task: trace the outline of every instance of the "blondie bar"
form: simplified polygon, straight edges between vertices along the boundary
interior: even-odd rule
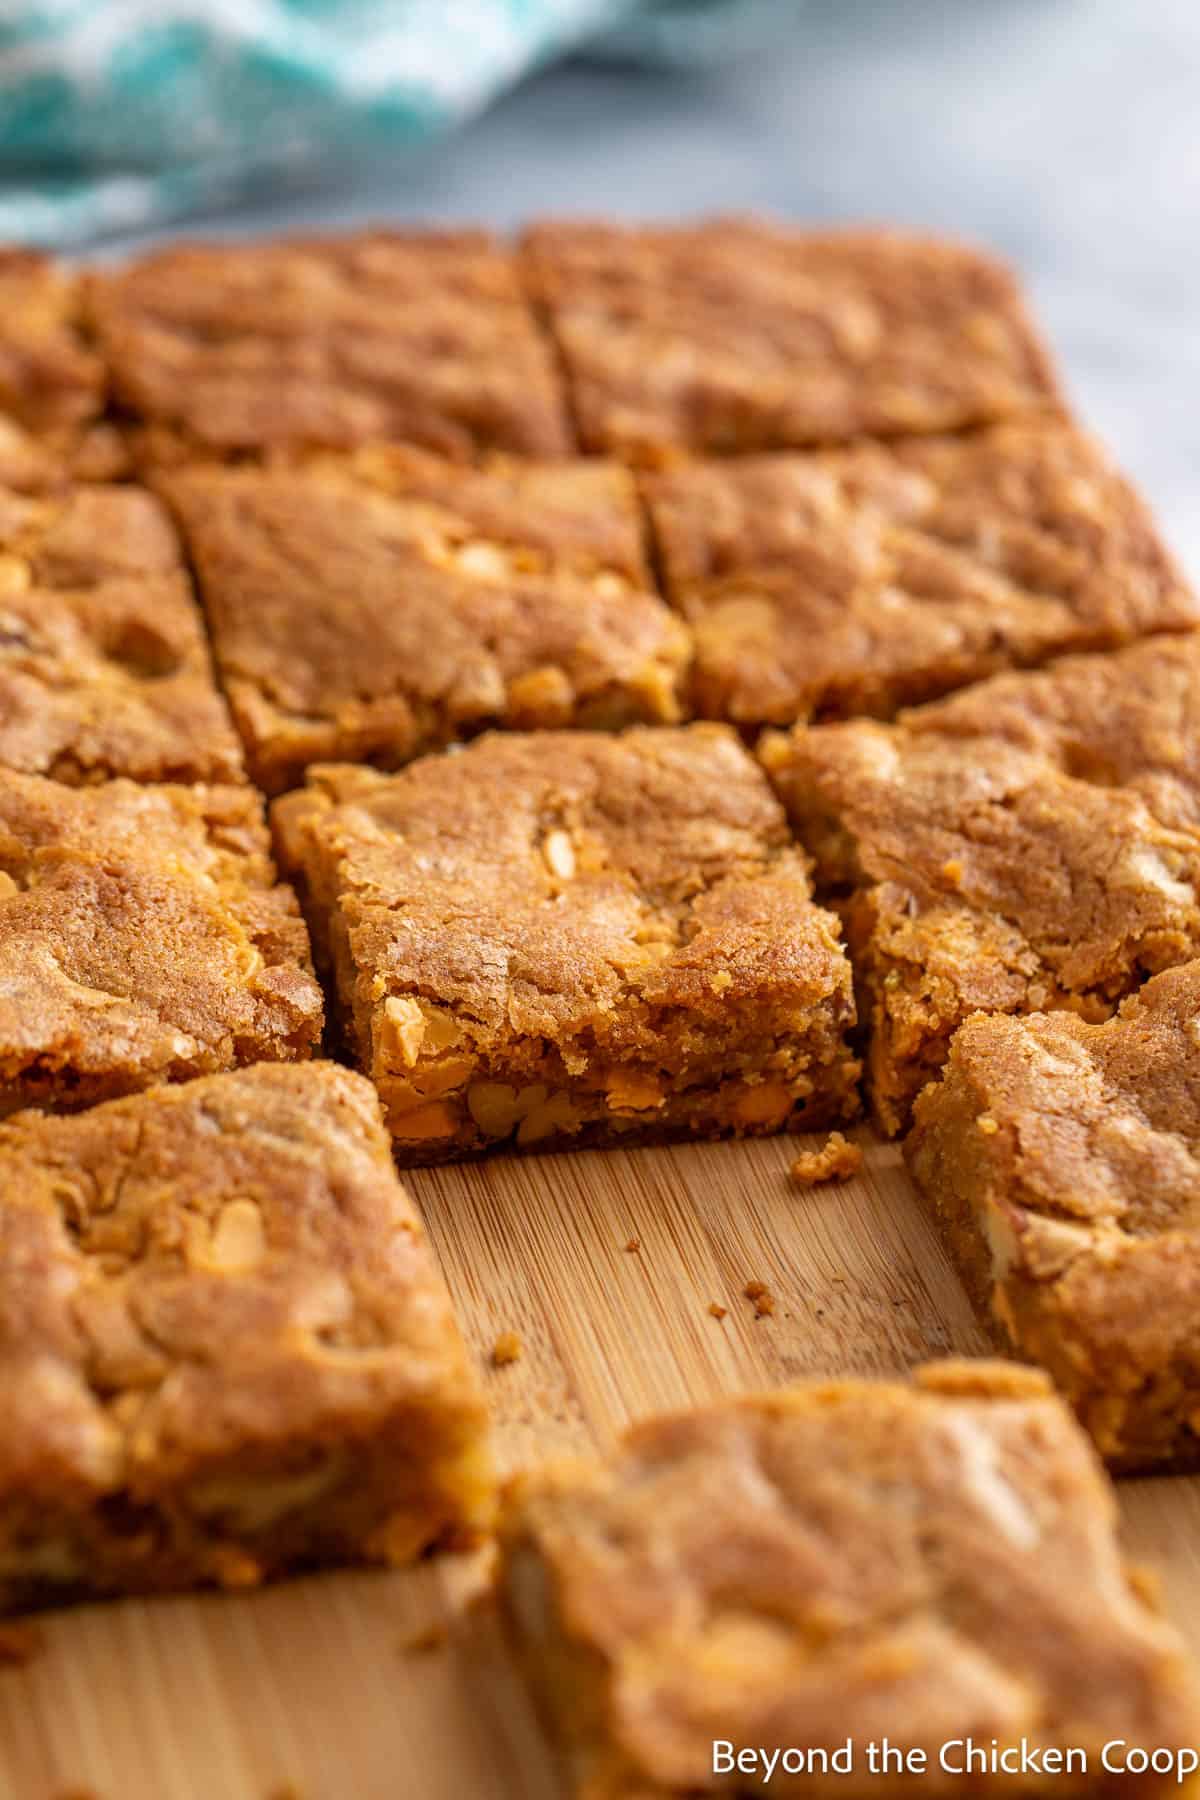
[[[320,1038],[323,1002],[309,964],[307,935],[291,890],[276,883],[259,797],[245,786],[138,786],[124,779],[76,789],[36,776],[0,770],[0,1112],[32,1104],[72,1110],[156,1083],[201,1075],[260,1059],[284,1061],[307,1057]]]
[[[491,1517],[484,1407],[414,1208],[395,1175],[375,1096],[363,1078],[325,1063],[290,1068],[262,1065],[112,1102],[68,1119],[26,1112],[0,1125],[0,1609],[99,1595],[213,1584],[241,1587],[301,1566],[342,1559],[405,1562],[433,1543],[461,1541]]]
[[[1106,1457],[1123,1469],[1200,1462],[1200,1348],[1195,1327],[1200,1271],[1200,1087],[1196,1077],[1200,1013],[1200,961],[1157,975],[1123,1003],[1117,1014],[1097,1026],[1063,1014],[968,1019],[955,1036],[943,1076],[920,1095],[905,1152],[914,1178],[929,1200],[981,1315],[1006,1345],[1048,1368]]]
[[[644,478],[669,595],[696,634],[694,689],[698,712],[749,726],[821,716],[890,715],[901,705],[940,694],[1008,666],[1031,666],[1067,650],[1110,648],[1154,632],[1200,624],[1200,607],[1159,540],[1146,508],[1090,441],[1070,425],[1050,417],[1001,425],[959,438],[913,438],[836,450],[695,462]]]
[[[305,445],[351,446],[375,439],[413,441],[458,457],[493,448],[549,458],[568,452],[572,441],[554,360],[518,284],[515,259],[486,232],[415,230],[245,244],[200,244],[171,247],[89,281],[91,322],[111,370],[115,399],[141,426],[139,453],[152,462],[202,454],[217,457]]]
[[[572,405],[585,448],[656,463],[683,452],[747,452],[905,432],[954,430],[1027,413],[1057,403],[1057,384],[1009,273],[991,259],[951,243],[881,231],[800,232],[751,218],[725,218],[672,228],[553,221],[533,226],[523,242],[527,279],[554,332],[568,375]]]
[[[873,1107],[885,1131],[903,1129],[916,1092],[943,1065],[954,1030],[973,1011],[1016,1013],[1062,1009],[1099,1021],[1148,976],[1200,954],[1200,831],[1160,819],[1133,782],[1120,787],[1066,773],[1051,758],[998,736],[954,737],[929,729],[855,721],[770,735],[760,750],[803,841],[817,856],[818,889],[840,905],[870,1036],[867,1064]]]
[[[1170,1792],[1167,1774],[1119,1781],[1101,1771],[1105,1744],[1190,1749],[1200,1733],[1200,1687],[1178,1636],[1148,1603],[1117,1545],[1115,1500],[1086,1440],[1041,1373],[1001,1363],[930,1364],[909,1383],[817,1382],[640,1424],[605,1462],[552,1465],[518,1480],[501,1513],[501,1596],[518,1653],[580,1795],[590,1800],[650,1800],[772,1791],[865,1800],[876,1794],[1079,1795]],[[1024,1778],[966,1760],[968,1739],[986,1752],[1037,1753]],[[906,1772],[868,1759],[884,1738],[910,1758]]]
[[[344,1028],[361,1066],[376,1081],[399,1153],[409,1162],[440,1160],[506,1143],[541,1148],[652,1137],[808,1129],[853,1115],[858,1068],[845,1039],[854,1018],[850,976],[833,917],[811,903],[805,859],[790,843],[783,814],[750,756],[725,727],[634,729],[621,737],[582,733],[490,735],[456,753],[424,758],[395,776],[340,766],[310,770],[309,786],[274,803],[281,858],[305,894],[318,954],[332,964]]]
[[[0,765],[80,784],[120,774],[139,780],[241,780],[241,751],[224,701],[216,688],[201,619],[169,518],[158,499],[134,487],[74,485],[32,498],[0,488]]]
[[[495,724],[517,727],[604,726],[677,720],[690,647],[689,632],[655,594],[645,563],[636,495],[627,471],[599,463],[496,463],[477,471],[410,449],[373,448],[284,468],[191,468],[164,478],[163,488],[181,520],[196,562],[220,668],[256,781],[271,793],[296,783],[309,763],[322,760],[369,761],[394,768],[415,754]]]

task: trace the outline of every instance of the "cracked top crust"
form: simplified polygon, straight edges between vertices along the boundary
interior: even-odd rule
[[[595,1800],[728,1791],[712,1774],[713,1739],[759,1747],[858,1745],[855,1776],[776,1773],[786,1793],[870,1795],[881,1784],[866,1771],[863,1745],[882,1736],[930,1752],[927,1771],[885,1790],[953,1793],[962,1779],[939,1771],[939,1747],[954,1737],[1086,1747],[1091,1770],[1109,1738],[1156,1745],[1190,1744],[1200,1722],[1200,1697],[1179,1637],[1139,1596],[1115,1540],[1116,1505],[1085,1440],[1043,1376],[1003,1363],[932,1364],[910,1385],[830,1382],[737,1400],[635,1427],[608,1463],[553,1465],[516,1482],[501,1527],[507,1603],[525,1658],[581,1785]],[[1094,1791],[1094,1777],[1051,1774],[1037,1788],[1048,1793]],[[979,1781],[978,1792],[1009,1791],[1012,1776]]]
[[[476,1074],[537,1081],[548,1047],[563,1064],[562,1080],[620,1089],[619,1066],[641,1061],[658,1075],[712,1083],[738,1072],[737,1048],[755,1048],[760,1078],[781,1035],[806,1033],[848,1063],[842,1035],[854,1012],[834,919],[811,904],[804,857],[791,846],[783,815],[745,750],[725,727],[700,726],[677,730],[633,730],[616,739],[597,734],[491,735],[457,753],[423,759],[394,777],[345,768],[315,768],[308,789],[275,802],[274,819],[285,866],[302,871],[338,967],[339,993],[367,1067],[402,1077],[440,1059],[447,1078],[434,1092],[461,1088]]]
[[[1068,657],[1045,671],[1003,675],[943,701],[904,713],[900,722],[914,735],[948,740],[997,737],[1035,754],[1063,772],[1102,787],[1120,787],[1139,795],[1162,825],[1182,829],[1200,827],[1200,633],[1155,639],[1113,655]]]
[[[525,265],[534,295],[546,311],[566,364],[573,406],[585,449],[656,462],[684,452],[743,452],[906,432],[949,431],[1019,415],[1057,402],[1056,381],[1008,271],[985,256],[955,244],[882,231],[799,232],[750,218],[731,218],[666,229],[583,222],[537,223],[524,238]]]
[[[493,463],[483,470],[466,470],[419,451],[371,448],[347,457],[317,457],[291,469],[190,469],[163,479],[163,489],[182,521],[196,562],[222,674],[258,780],[271,792],[294,783],[312,760],[372,760],[394,767],[420,751],[499,722],[519,728],[676,720],[689,643],[687,631],[651,589],[632,480],[621,468],[596,463]]]
[[[121,405],[149,427],[140,448],[152,461],[312,445],[351,446],[375,439],[409,440],[460,458],[488,448],[547,458],[569,453],[571,438],[553,359],[518,285],[514,258],[484,231],[366,232],[247,245],[197,244],[174,247],[89,279],[90,312]]]
[[[943,1062],[953,1029],[972,1011],[1011,1012],[1066,1008],[1098,1020],[1145,977],[1200,953],[1200,834],[1162,823],[1135,788],[1111,787],[1065,774],[1047,758],[996,736],[951,741],[933,732],[855,721],[770,736],[760,750],[801,836],[815,853],[820,882],[844,893],[848,940],[872,1008],[871,1085],[877,1115],[890,1132],[904,1125],[914,1095]]]
[[[0,1059],[8,1108],[33,1103],[74,1108],[161,1081],[184,1078],[259,1059],[285,1061],[308,1056],[320,1035],[323,1003],[309,964],[307,935],[290,888],[275,883],[259,797],[244,787],[139,786],[124,780],[74,789],[38,777],[0,770]]]
[[[0,1126],[0,1242],[6,1274],[0,1288],[0,1503],[78,1508],[118,1492],[147,1507],[230,1460],[242,1473],[240,1504],[253,1505],[255,1469],[289,1443],[318,1450],[371,1431],[402,1408],[457,1410],[481,1432],[483,1411],[449,1305],[415,1212],[395,1175],[374,1092],[362,1078],[326,1063],[294,1068],[262,1066],[121,1100],[68,1119],[25,1112]],[[194,1484],[187,1497],[202,1527],[206,1492]]]
[[[1115,646],[1146,634],[1200,623],[1200,607],[1164,548],[1144,505],[1089,439],[1062,421],[1047,419],[998,426],[962,439],[912,439],[827,451],[689,464],[643,479],[671,597],[696,632],[696,695],[701,712],[749,724],[863,712],[880,715],[1013,664],[1031,665],[1061,651]]]
[[[1027,1220],[1013,1249],[1033,1270],[1049,1256],[1061,1272],[1077,1251],[1125,1239],[1187,1234],[1194,1281],[1200,1263],[1200,1088],[1195,1077],[1200,1038],[1200,962],[1190,962],[1155,977],[1123,1002],[1117,1014],[1097,1025],[1064,1014],[1037,1014],[1023,1019],[974,1017],[957,1033],[943,1083],[969,1087],[979,1101],[978,1112],[991,1121],[982,1147],[1013,1207],[1045,1216],[1044,1236]],[[918,1139],[922,1121],[937,1116],[937,1087],[931,1087],[916,1107]]]
[[[78,784],[120,774],[139,780],[238,780],[242,774],[241,752],[224,703],[215,686],[202,625],[170,521],[159,501],[134,487],[76,487],[33,499],[0,489],[0,764]]]

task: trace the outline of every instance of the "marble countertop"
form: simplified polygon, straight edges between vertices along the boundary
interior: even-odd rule
[[[702,73],[655,72],[579,61],[533,79],[460,134],[430,149],[331,177],[318,187],[216,219],[192,221],[185,232],[251,232],[392,218],[484,219],[504,227],[542,211],[666,217],[715,209],[761,208],[801,221],[883,221],[940,229],[990,244],[1021,268],[1068,377],[1078,408],[1155,500],[1173,545],[1200,579],[1200,250],[1200,2],[1183,0],[778,0],[795,22],[778,52]]]

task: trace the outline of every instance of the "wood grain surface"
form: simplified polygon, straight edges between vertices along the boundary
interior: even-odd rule
[[[867,1166],[852,1183],[802,1191],[786,1179],[796,1140],[500,1160],[412,1174],[410,1178],[442,1260],[467,1336],[485,1371],[504,1469],[552,1452],[602,1446],[633,1416],[816,1373],[887,1372],[934,1355],[985,1348],[961,1290],[916,1202],[895,1152],[861,1132]],[[558,1800],[555,1769],[507,1660],[486,1595],[486,1557],[445,1559],[402,1574],[329,1574],[253,1594],[121,1603],[44,1615],[36,1655],[0,1668],[0,1795],[5,1800]],[[1123,1483],[1122,1504],[1130,1548],[1164,1568],[1167,1604],[1200,1651],[1200,1477]],[[519,1361],[493,1369],[490,1352],[503,1332],[521,1338]],[[743,1289],[762,1281],[776,1302],[773,1314],[759,1318]]]

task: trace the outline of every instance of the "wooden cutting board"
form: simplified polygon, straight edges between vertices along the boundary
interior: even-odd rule
[[[498,1160],[411,1175],[466,1331],[486,1373],[502,1466],[607,1442],[630,1417],[730,1392],[772,1386],[813,1373],[893,1371],[926,1357],[985,1348],[962,1292],[917,1204],[895,1152],[862,1132],[866,1171],[850,1184],[800,1191],[786,1179],[796,1140]],[[45,1617],[41,1650],[24,1664],[0,1668],[0,1795],[3,1800],[374,1800],[553,1800],[559,1793],[551,1760],[509,1664],[484,1593],[484,1558],[446,1558],[411,1572],[314,1577],[258,1593],[79,1608]],[[1130,1547],[1164,1567],[1168,1605],[1200,1651],[1200,1477],[1123,1483],[1122,1502]],[[504,1332],[516,1332],[524,1354],[504,1369],[490,1367],[490,1350]],[[761,1280],[775,1298],[774,1315],[758,1318],[743,1289]]]

